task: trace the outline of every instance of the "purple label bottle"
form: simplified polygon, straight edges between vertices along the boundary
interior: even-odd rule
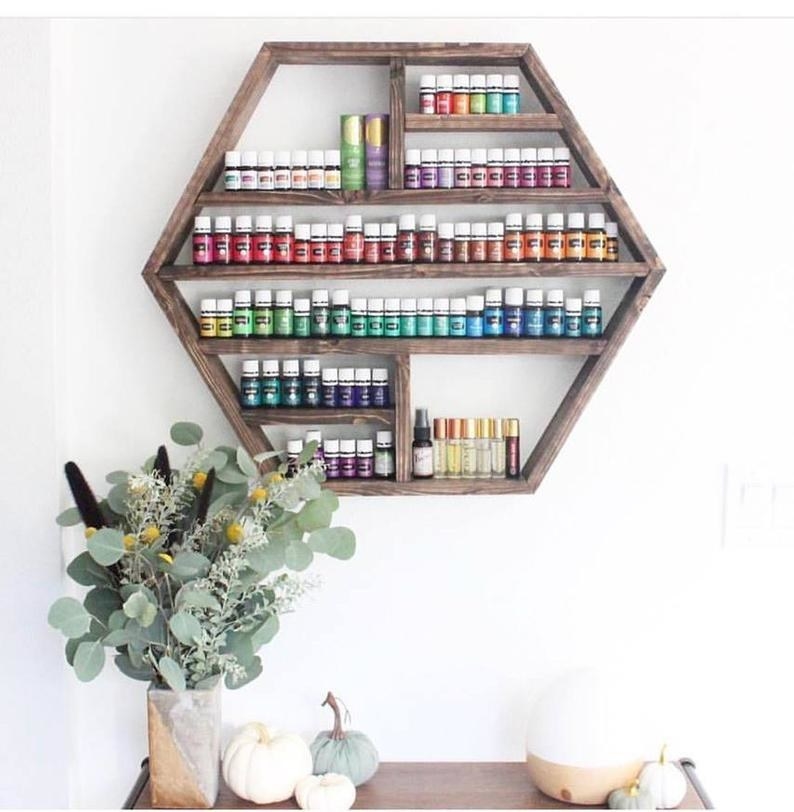
[[[374,467],[373,444],[372,439],[364,439],[356,441],[356,473],[358,478],[367,479],[374,477]]]
[[[388,142],[389,116],[385,114],[370,114],[365,117],[365,125],[366,189],[386,189],[388,185]]]
[[[421,152],[417,149],[406,150],[404,176],[404,188],[409,189],[417,189],[421,188]]]
[[[372,371],[372,379],[371,402],[373,407],[378,408],[388,408],[390,404],[388,381],[388,370],[384,368],[374,368]]]
[[[338,375],[339,379],[338,392],[338,404],[340,408],[350,408],[354,407],[354,368],[340,368]]]
[[[340,449],[339,462],[340,477],[347,479],[355,478],[357,474],[356,440],[340,440],[339,445]]]
[[[426,189],[434,189],[438,187],[438,173],[437,150],[433,149],[425,149],[421,151],[421,188]]]
[[[338,399],[338,370],[335,368],[323,368],[321,374],[321,398],[322,406],[328,408],[337,408],[339,404]]]
[[[440,149],[438,155],[438,162],[437,179],[438,187],[447,189],[455,187],[454,149]]]
[[[325,441],[323,450],[324,454],[325,472],[327,479],[336,479],[340,477],[340,462],[339,449],[340,441],[337,439],[330,439]]]
[[[356,368],[354,375],[355,384],[354,385],[354,406],[357,408],[368,408],[372,405],[371,394],[371,370],[368,368]]]

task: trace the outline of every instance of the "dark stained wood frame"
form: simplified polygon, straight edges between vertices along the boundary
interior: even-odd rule
[[[341,494],[424,494],[535,493],[583,410],[665,272],[660,259],[531,45],[500,43],[400,43],[280,42],[263,44],[203,154],[143,270],[143,276],[176,333],[243,445],[253,454],[273,449],[260,427],[274,423],[329,422],[331,415],[286,410],[245,412],[239,406],[237,387],[223,364],[221,355],[259,352],[264,344],[252,341],[200,340],[196,319],[177,286],[177,281],[263,278],[254,265],[201,268],[173,264],[191,229],[193,217],[205,207],[267,205],[336,205],[490,203],[524,202],[601,205],[616,223],[633,260],[595,265],[568,263],[445,265],[301,266],[267,267],[267,279],[347,279],[532,277],[627,277],[633,280],[600,340],[494,339],[470,342],[455,339],[291,340],[267,340],[268,350],[287,353],[361,352],[391,355],[395,363],[394,410],[373,410],[367,419],[379,423],[394,421],[397,480],[333,482],[328,484]],[[233,149],[279,66],[324,64],[387,65],[390,79],[389,190],[356,192],[214,192],[222,170],[225,150]],[[525,464],[519,480],[444,479],[413,481],[411,475],[410,354],[505,354],[538,353],[586,355],[585,362]],[[468,131],[556,131],[570,149],[590,186],[584,189],[410,190],[402,189],[405,132]],[[544,112],[507,116],[427,116],[405,112],[405,71],[407,65],[444,65],[518,67],[534,92]],[[340,422],[361,422],[362,415],[339,411],[333,415]]]

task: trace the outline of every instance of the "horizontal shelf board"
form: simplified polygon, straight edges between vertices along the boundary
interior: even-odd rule
[[[392,408],[377,409],[369,408],[341,409],[323,408],[275,408],[241,409],[241,416],[246,423],[254,425],[299,424],[340,424],[381,423],[387,425],[393,425],[395,412]]]
[[[527,45],[506,43],[347,43],[339,42],[330,47],[325,43],[289,43],[269,43],[270,48],[279,64],[390,64],[392,57],[405,59],[407,64],[448,65],[453,64],[463,66],[486,65],[507,65],[517,68],[518,60],[527,52]]]
[[[585,356],[601,354],[606,345],[606,339],[562,338],[353,338],[348,337],[330,338],[268,338],[243,339],[199,339],[199,346],[206,355],[321,354],[326,353],[343,353],[385,355],[421,354],[442,355],[474,355],[487,354],[504,355],[537,354]]]
[[[163,266],[159,273],[161,278],[170,281],[213,281],[224,279],[263,281],[269,279],[303,279],[317,281],[324,279],[362,279],[469,278],[572,277],[644,277],[650,272],[647,263],[631,262],[601,262],[558,263],[504,262],[500,263],[418,263],[348,264],[190,265]]]
[[[530,203],[585,204],[606,203],[606,192],[597,188],[578,189],[562,188],[480,188],[454,189],[397,189],[342,191],[328,190],[246,191],[228,191],[202,192],[197,199],[197,206],[202,207],[346,205],[396,205],[449,203],[453,204],[492,204],[518,202]]]
[[[432,479],[425,480],[412,480],[405,482],[399,482],[392,480],[359,480],[355,479],[345,480],[327,480],[325,485],[341,495],[373,495],[377,496],[404,495],[465,495],[488,494],[527,494],[532,492],[525,479],[508,479],[504,478],[492,479]]]
[[[416,113],[406,113],[405,118],[405,131],[410,132],[424,132],[447,131],[470,132],[509,131],[557,131],[565,129],[556,114],[537,113],[496,115],[492,114],[466,115],[439,115]]]

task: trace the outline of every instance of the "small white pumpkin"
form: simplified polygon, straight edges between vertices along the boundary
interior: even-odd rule
[[[314,775],[305,777],[298,782],[295,791],[295,798],[299,807],[304,810],[315,810],[319,812],[343,812],[351,808],[356,799],[356,790],[354,784],[347,776],[333,773],[327,773],[319,776]]]
[[[675,809],[685,797],[687,789],[686,779],[678,767],[666,758],[666,744],[662,749],[659,759],[655,762],[651,762],[645,765],[641,771],[639,778],[640,788],[649,793],[658,809]]]
[[[291,797],[299,780],[312,773],[312,758],[309,748],[302,738],[294,734],[281,733],[262,724],[254,722],[246,725],[233,735],[225,750],[222,765],[223,778],[231,790],[240,797],[258,804],[267,804],[283,801]]]

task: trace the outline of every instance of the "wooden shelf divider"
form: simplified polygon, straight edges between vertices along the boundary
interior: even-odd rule
[[[495,131],[526,132],[558,131],[564,128],[557,114],[535,113],[501,115],[488,114],[466,115],[436,115],[417,113],[408,113],[405,117],[405,132],[491,132]]]
[[[262,426],[284,424],[352,424],[377,423],[387,426],[393,425],[395,418],[395,410],[391,408],[353,408],[349,409],[335,408],[297,408],[275,408],[241,409],[241,417],[243,421],[250,425]]]

